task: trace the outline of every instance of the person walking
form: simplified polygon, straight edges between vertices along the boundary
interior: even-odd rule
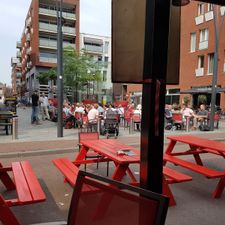
[[[31,120],[31,124],[35,124],[39,125],[40,124],[38,116],[39,110],[39,97],[38,92],[39,91],[35,90],[31,97],[32,101],[32,109]]]
[[[41,98],[40,96],[41,110],[42,120],[45,120],[47,118],[49,121],[50,119],[50,118],[48,110],[48,105],[49,105],[47,96],[44,94],[46,93],[42,93]]]

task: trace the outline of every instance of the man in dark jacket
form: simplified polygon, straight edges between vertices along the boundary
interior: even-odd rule
[[[32,109],[31,122],[32,124],[36,123],[38,125],[40,124],[38,116],[39,110],[39,96],[37,90],[35,90],[31,97],[32,99]]]

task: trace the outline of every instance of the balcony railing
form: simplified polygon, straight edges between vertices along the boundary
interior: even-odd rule
[[[21,68],[22,67],[22,63],[21,62],[17,62],[17,67]]]
[[[39,42],[39,46],[43,48],[47,48],[56,49],[57,47],[57,41],[47,39],[41,38],[40,38]],[[73,48],[75,48],[75,44],[70,43],[66,42],[63,42],[63,47],[67,47],[69,46]]]
[[[32,48],[30,47],[26,49],[26,54],[29,55],[31,54],[32,50]]]
[[[52,63],[57,63],[57,58],[43,57],[39,57],[39,61],[41,62]]]
[[[39,25],[39,30],[48,32],[52,32],[57,33],[57,25],[45,23],[40,22]],[[75,28],[63,26],[62,29],[63,33],[66,34],[75,35],[73,36],[77,35],[74,33],[76,32]]]
[[[22,74],[23,73],[20,72],[16,73],[16,77],[19,78],[23,77],[22,76]]]
[[[85,45],[84,48],[86,51],[91,52],[103,53],[103,47],[101,46]]]
[[[19,51],[18,50],[16,54],[17,58],[20,58],[21,56],[21,52]]]
[[[57,17],[57,12],[56,10],[41,8],[39,8],[39,14],[46,15],[50,16]],[[63,12],[62,14],[64,18],[72,20],[76,20],[76,18],[75,14],[66,12]]]
[[[17,42],[16,44],[16,48],[21,48],[22,46],[21,42]]]

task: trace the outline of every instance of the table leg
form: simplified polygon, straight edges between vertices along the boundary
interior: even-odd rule
[[[7,190],[13,190],[15,189],[15,185],[14,183],[8,174],[7,171],[5,171],[0,162],[0,179],[5,186]]]
[[[170,142],[167,148],[165,153],[169,155],[171,154],[176,143],[176,141],[172,140],[170,140]]]
[[[132,182],[137,183],[137,181],[135,177],[129,167],[127,168],[127,172],[130,177],[132,181]]]
[[[223,191],[225,187],[225,176],[221,178],[220,179],[219,183],[218,183],[216,188],[214,192],[213,193],[213,197],[216,198],[220,198],[222,193],[223,193]]]
[[[172,193],[172,191],[171,191],[169,186],[164,176],[163,177],[163,194],[169,197],[170,198],[169,203],[170,206],[175,206],[176,204],[176,202]]]
[[[1,221],[3,225],[20,225],[19,221],[17,219],[14,214],[6,204],[4,200],[0,194],[0,221]]]
[[[75,159],[74,163],[75,162],[78,161],[85,160],[85,157],[89,149],[89,148],[84,147],[86,146],[81,146],[81,150],[80,151]],[[77,164],[75,165],[79,167],[80,165],[81,164]]]
[[[116,164],[115,162],[116,168],[112,176],[113,181],[114,180],[121,181],[122,179],[125,175],[128,168],[128,164],[124,164],[120,165],[122,164]]]
[[[194,157],[197,164],[203,166],[203,164],[199,154],[197,153],[198,154],[193,154]],[[197,149],[197,147],[190,145],[189,145],[191,150],[194,151],[198,150]]]

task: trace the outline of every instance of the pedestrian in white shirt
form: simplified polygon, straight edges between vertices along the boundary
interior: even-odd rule
[[[48,104],[49,106],[47,95],[46,97],[44,93],[42,93],[42,94],[39,99],[39,100],[41,104],[40,107],[41,105],[41,110],[42,120],[45,120],[47,118],[49,121],[50,119],[50,117],[48,111]]]

